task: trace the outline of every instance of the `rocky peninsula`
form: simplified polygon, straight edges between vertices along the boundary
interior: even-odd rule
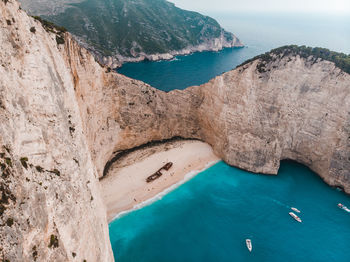
[[[20,0],[24,9],[34,15],[38,15],[58,25],[66,27],[74,36],[77,41],[95,55],[99,62],[112,68],[116,68],[127,62],[137,62],[145,60],[155,61],[172,59],[177,55],[186,55],[194,52],[209,51],[217,51],[227,47],[243,47],[241,41],[233,34],[224,30],[215,19],[198,13],[177,8],[173,3],[163,0],[136,0],[132,1],[126,0],[91,0],[87,1],[75,0],[54,1],[50,0]]]
[[[320,175],[329,185],[341,187],[350,194],[350,76],[339,64],[312,55],[306,56],[291,47],[286,47],[257,58],[200,86],[190,87],[183,91],[177,90],[167,93],[157,90],[146,84],[115,73],[97,63],[92,55],[75,41],[71,35],[57,28],[44,25],[26,14],[15,0],[1,0],[0,5],[0,87],[0,196],[0,257],[5,261],[114,261],[109,241],[107,217],[99,180],[102,176],[106,165],[116,154],[151,142],[177,137],[198,139],[211,145],[215,154],[229,164],[254,172],[276,174],[281,160],[290,159],[304,164]]]

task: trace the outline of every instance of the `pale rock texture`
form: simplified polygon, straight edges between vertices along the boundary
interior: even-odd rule
[[[272,174],[277,174],[280,160],[291,159],[304,164],[320,175],[328,184],[343,187],[348,194],[350,191],[350,75],[342,71],[331,62],[323,61],[314,62],[313,58],[305,59],[296,56],[289,56],[282,58],[278,58],[266,65],[266,72],[259,73],[256,67],[260,59],[216,78],[201,87],[195,87],[187,91],[198,93],[204,98],[199,109],[201,131],[199,136],[212,145],[217,153],[228,163],[251,171]]]
[[[262,62],[257,60],[217,77],[206,84],[181,91],[177,90],[167,93],[155,89],[146,84],[114,73],[96,63],[92,55],[66,34],[64,44],[58,45],[55,34],[46,32],[39,23],[26,15],[15,1],[0,1],[0,166],[1,170],[0,183],[1,196],[0,207],[0,257],[14,261],[112,261],[113,257],[109,241],[105,206],[102,202],[98,178],[102,176],[105,165],[117,152],[150,142],[180,136],[186,138],[198,138],[210,144],[216,153],[228,163],[255,172],[276,174],[281,159],[291,159],[303,163],[319,174],[330,185],[341,186],[350,194],[350,75],[342,71],[331,62],[306,59],[296,56],[277,57],[266,65],[265,72],[260,73],[256,66]]]
[[[0,159],[1,167],[0,175],[0,260],[9,261],[82,261],[113,261],[113,255],[110,247],[105,209],[101,199],[96,169],[93,163],[82,127],[78,104],[75,99],[73,74],[64,59],[69,50],[62,45],[57,46],[54,34],[48,34],[41,25],[20,9],[16,1],[0,2]],[[36,28],[35,34],[30,31],[31,26]]]
[[[208,83],[198,87],[191,87],[182,91],[176,90],[166,94],[134,80],[115,80],[120,82],[119,88],[104,91],[104,110],[111,108],[103,118],[99,112],[97,117],[109,120],[103,125],[93,128],[93,120],[89,125],[92,134],[96,134],[103,130],[111,134],[109,141],[102,141],[101,136],[93,144],[97,168],[100,175],[108,156],[113,152],[137,146],[153,140],[167,139],[176,136],[187,138],[198,138],[212,145],[216,154],[232,165],[254,172],[276,174],[279,168],[280,159],[292,159],[304,164],[320,175],[328,184],[341,187],[350,194],[350,76],[336,67],[332,62],[301,58],[297,56],[286,56],[275,60],[266,65],[266,72],[260,73],[256,66],[262,61],[257,60],[215,78]],[[86,96],[92,100],[97,96],[86,90]],[[119,123],[115,131],[111,123]],[[113,131],[117,135],[111,144]],[[92,106],[96,107],[101,103],[96,103]],[[93,112],[102,111],[96,108]],[[118,109],[112,108],[118,104]]]

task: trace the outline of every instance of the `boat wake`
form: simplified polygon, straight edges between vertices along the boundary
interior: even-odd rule
[[[350,209],[343,205],[344,204],[339,203],[338,206],[338,207],[347,212],[350,213]]]
[[[272,201],[280,206],[285,207],[289,209],[292,207],[279,201],[275,199],[273,199],[271,198]]]

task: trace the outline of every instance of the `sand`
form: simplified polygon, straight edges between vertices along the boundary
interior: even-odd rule
[[[160,145],[146,148],[128,154],[127,156],[113,164],[106,177],[101,180],[103,198],[107,209],[107,216],[109,222],[125,211],[136,209],[146,204],[144,203],[157,196],[174,188],[182,182],[189,178],[189,175],[194,175],[214,164],[220,160],[213,152],[211,147],[207,144],[199,141],[191,140],[184,140],[180,141],[170,142]],[[146,183],[146,178],[154,173],[168,162],[172,162],[173,164],[169,171],[162,171],[163,175],[158,179],[150,183]]]

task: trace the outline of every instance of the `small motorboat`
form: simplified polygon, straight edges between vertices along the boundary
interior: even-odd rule
[[[338,206],[340,208],[349,213],[350,213],[350,209],[343,205],[344,204],[339,203]]]
[[[301,211],[294,207],[291,207],[291,211],[292,210],[298,213],[301,213]]]
[[[252,253],[252,243],[250,239],[246,239],[246,245],[250,253],[251,251]]]
[[[294,219],[300,223],[303,221],[294,213],[293,212],[289,212],[289,215],[294,218]]]

